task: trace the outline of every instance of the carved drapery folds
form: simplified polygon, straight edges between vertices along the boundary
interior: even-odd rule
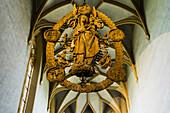
[[[95,10],[95,8],[91,9],[90,5],[84,4],[78,7],[74,6],[73,12],[71,12],[65,16],[59,21],[57,23],[52,29],[45,31],[44,36],[47,42],[46,51],[46,60],[48,67],[47,75],[47,79],[51,82],[58,82],[64,87],[74,91],[81,92],[93,92],[102,90],[108,87],[114,82],[122,81],[126,75],[126,73],[123,68],[123,54],[122,41],[125,36],[123,32],[117,28],[110,18],[109,18],[101,12]],[[92,77],[96,73],[95,66],[99,66],[103,69],[109,68],[106,74],[108,78],[99,83],[88,83],[85,77]],[[71,76],[75,76],[80,77],[82,82],[78,84],[73,83],[67,80],[65,68],[70,67],[69,73]],[[114,67],[110,55],[107,50],[108,45],[114,45],[116,55]],[[72,37],[70,37],[66,34],[62,37],[62,33],[60,29],[63,25],[74,30]],[[65,50],[60,54],[57,55],[57,59],[55,59],[54,51],[54,47],[57,42],[61,44]],[[107,26],[111,29],[109,32],[104,34],[104,37],[101,37],[98,32],[98,30],[103,28],[105,24]],[[69,55],[69,59],[65,57]],[[62,38],[62,40],[59,39]]]

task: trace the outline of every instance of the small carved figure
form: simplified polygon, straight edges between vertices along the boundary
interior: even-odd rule
[[[97,17],[94,21],[94,26],[95,24],[97,29],[96,30],[102,29],[104,26],[104,24],[102,20],[98,18]]]
[[[95,16],[94,18],[93,14],[90,14],[89,22],[92,24],[94,24]]]
[[[63,37],[63,41],[62,39],[63,45],[66,49],[67,47],[67,36],[68,36],[66,32]]]
[[[110,45],[109,41],[108,40],[107,33],[104,33],[104,35],[103,39],[104,43],[107,43],[105,44]]]
[[[53,69],[49,69],[47,72],[47,79],[52,82],[55,81],[59,82],[65,79],[65,73],[64,69],[60,69],[62,68],[58,69],[52,68]]]
[[[102,69],[105,69],[109,66],[111,66],[111,62],[112,64],[111,59],[111,57],[109,53],[108,55],[108,51],[105,49],[103,57],[100,59],[98,63],[100,64]]]
[[[75,37],[74,44],[75,42],[74,47],[73,55],[74,53],[76,56],[76,63],[84,63],[85,59],[86,61],[86,63],[89,64],[92,62],[92,58],[99,52],[99,46],[98,39],[93,33],[93,32],[87,29],[88,25],[87,26],[88,21],[88,17],[84,15],[83,15],[79,18],[79,22],[73,34],[73,37]]]
[[[57,55],[58,58],[57,63],[57,64],[62,66],[63,68],[71,66],[70,65],[70,63],[66,60],[65,56],[66,58],[66,51],[62,51],[64,52],[60,55]]]

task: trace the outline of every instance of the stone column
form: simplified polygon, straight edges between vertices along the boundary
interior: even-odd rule
[[[36,92],[38,79],[40,75],[41,70],[42,56],[42,38],[40,33],[36,38],[35,40],[36,44],[35,56],[35,60],[33,73],[32,78],[31,85],[29,93],[29,95],[26,108],[26,113],[32,113],[33,109],[34,103]]]

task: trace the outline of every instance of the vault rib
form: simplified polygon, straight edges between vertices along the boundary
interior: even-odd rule
[[[102,101],[108,105],[117,113],[122,113],[120,112],[119,112],[117,108],[111,103],[105,99],[101,97],[101,96],[97,91],[96,93],[101,100]]]
[[[50,109],[52,100],[58,92],[65,90],[68,90],[64,87],[59,87],[61,88],[54,89],[51,94],[50,97],[48,105],[48,109]]]
[[[68,103],[63,106],[63,107],[59,112],[59,113],[63,113],[66,108],[77,100],[81,93],[78,93],[76,97],[68,102]]]
[[[102,0],[106,3],[108,3],[119,7],[129,12],[138,18],[138,16],[135,10],[128,6],[116,1],[108,0]]]
[[[145,33],[146,35],[146,39],[149,40],[150,40],[150,36],[146,25],[144,16],[143,16],[139,10],[139,9],[134,1],[135,0],[130,0],[133,6],[134,7],[139,19],[140,19],[142,25]]]
[[[119,112],[121,112],[120,108],[116,100],[113,96],[110,91],[106,90],[109,95],[110,95],[117,107]]]
[[[65,95],[63,99],[61,101],[57,110],[58,113],[59,111],[61,107],[61,106],[66,98],[70,91],[71,90],[68,90]]]
[[[38,21],[42,13],[43,9],[44,9],[46,4],[47,4],[48,0],[44,0],[42,4],[38,10],[38,12],[35,12],[35,8],[34,6],[33,8],[33,13],[34,13],[32,17],[31,27],[30,32],[28,39],[28,42],[31,40],[34,33],[34,31],[36,24],[40,21]],[[33,2],[34,5],[35,6],[35,2]],[[35,1],[36,0],[34,0],[34,1]]]

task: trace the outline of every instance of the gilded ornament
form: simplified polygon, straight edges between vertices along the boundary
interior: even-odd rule
[[[123,80],[126,75],[126,72],[122,69],[117,68],[113,67],[112,67],[108,70],[107,74],[109,79],[111,79],[113,81],[118,82]]]
[[[78,13],[83,14],[90,14],[92,10],[90,6],[86,4],[82,4],[84,5],[79,6],[78,11]]]
[[[50,68],[52,69],[48,69],[47,74],[48,72],[47,77],[47,79],[51,82],[55,81],[59,81],[57,82],[64,80],[65,78],[65,71],[62,69]]]
[[[47,42],[46,51],[46,61],[49,69],[47,72],[47,79],[52,82],[58,82],[67,89],[79,92],[94,92],[102,90],[110,86],[113,82],[122,81],[126,74],[123,68],[123,48],[121,42],[125,36],[123,32],[117,28],[110,18],[98,11],[93,6],[93,11],[90,6],[86,4],[84,4],[78,7],[74,6],[73,12],[68,13],[67,15],[57,22],[57,24],[51,30],[47,30],[44,34],[44,36]],[[108,72],[106,73],[107,77],[106,79],[99,83],[91,83],[86,80],[87,77],[93,77],[96,72],[94,67],[98,65],[103,69],[109,68]],[[66,67],[70,67],[69,71],[68,73],[72,76],[76,76],[80,78],[82,82],[78,84],[73,83],[67,80],[65,76]],[[63,25],[67,25],[68,28],[75,29],[71,38],[66,34],[62,37],[61,37],[62,33],[61,34],[60,29]],[[116,56],[114,66],[112,66],[112,62],[111,57],[107,50],[108,45],[114,44]],[[61,46],[65,49],[62,53],[56,55],[57,59],[55,59],[54,50],[55,42],[59,42]],[[98,30],[103,28],[105,24],[107,26],[111,29],[108,33],[109,38],[105,32],[103,39],[99,34]],[[66,58],[67,55],[70,55],[69,59]],[[103,41],[104,46],[100,45]],[[60,37],[61,38],[63,39],[59,41]]]
[[[61,34],[61,32],[54,29],[50,29],[46,30],[44,34],[44,38],[48,41],[53,41],[53,42],[58,40],[60,38]]]
[[[118,29],[113,29],[111,30],[110,30],[108,34],[109,34],[109,38],[112,39],[112,40],[117,42],[123,40],[125,37],[124,33],[120,30]]]

